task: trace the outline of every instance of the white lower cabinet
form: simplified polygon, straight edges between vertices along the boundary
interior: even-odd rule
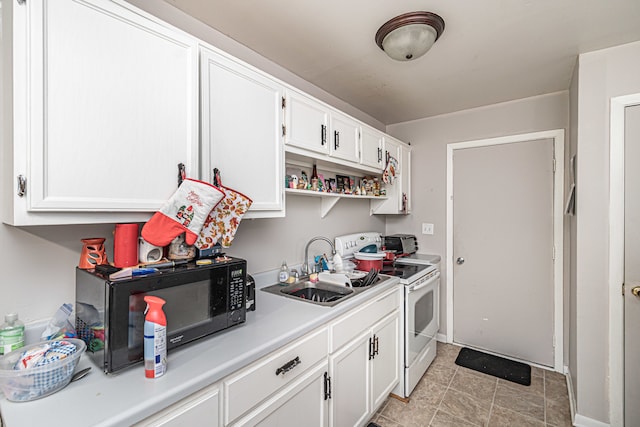
[[[399,381],[399,312],[396,310],[357,338],[330,356],[329,360],[332,383],[332,401],[330,413],[330,425],[335,427],[342,426],[360,426],[366,423]]]
[[[374,349],[373,350],[374,356],[371,361],[371,384],[372,390],[371,395],[373,408],[377,408],[381,405],[398,382],[400,371],[399,335],[400,317],[399,313],[395,313],[385,318],[372,328]]]
[[[221,415],[220,406],[221,404],[219,383],[207,387],[176,403],[156,414],[136,424],[135,427],[154,427],[158,426],[167,427],[174,427],[204,425],[211,427],[216,427],[221,425]]]
[[[322,363],[311,369],[249,414],[231,425],[236,426],[288,427],[298,427],[302,425],[310,427],[328,427],[328,409],[329,403],[326,379],[328,368],[326,357]]]
[[[330,326],[332,341],[330,345],[329,368],[332,385],[331,401],[329,414],[330,426],[334,427],[363,425],[370,419],[399,381],[400,366],[399,329],[400,320],[399,305],[400,297],[398,288],[394,288],[363,307],[353,310],[334,322]]]
[[[264,414],[272,412],[282,405],[280,399],[273,397],[282,394],[287,394],[290,390],[299,386],[298,380],[308,373],[310,369],[326,361],[328,350],[328,333],[326,327],[305,336],[277,351],[257,361],[223,380],[224,400],[224,415],[225,425],[231,425],[237,422],[242,417],[260,417],[256,412]],[[322,395],[322,399],[315,400],[313,404],[320,411],[322,406],[326,404]],[[287,412],[292,409],[282,409]]]
[[[332,391],[330,413],[330,426],[356,426],[361,425],[368,420],[371,409],[370,387],[371,365],[368,360],[370,349],[370,333],[367,331],[349,344],[330,356],[330,370],[332,381]]]

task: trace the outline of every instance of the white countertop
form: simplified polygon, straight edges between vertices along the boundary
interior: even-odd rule
[[[30,402],[9,402],[3,395],[0,399],[0,413],[5,427],[14,427],[38,425],[93,426],[116,426],[129,425],[147,417],[264,356],[396,285],[399,279],[393,278],[332,307],[326,307],[295,300],[256,290],[256,311],[248,313],[246,323],[202,339],[169,352],[167,374],[157,379],[145,379],[142,363],[117,374],[108,376],[100,371],[84,354],[76,370],[92,365],[90,374],[53,395]],[[259,275],[255,275],[256,282],[261,283]]]

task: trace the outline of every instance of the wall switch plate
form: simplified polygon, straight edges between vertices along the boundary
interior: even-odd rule
[[[426,223],[422,223],[422,234],[431,235],[435,234],[434,233],[434,224]]]

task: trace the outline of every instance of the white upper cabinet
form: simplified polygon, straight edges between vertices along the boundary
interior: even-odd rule
[[[198,49],[197,40],[168,25],[163,24],[122,1],[94,0],[40,0],[23,2],[3,2],[4,69],[8,74],[4,80],[3,93],[7,96],[3,135],[5,150],[4,166],[12,171],[5,174],[6,203],[3,221],[17,225],[61,223],[114,222],[135,218],[143,219],[161,207],[177,188],[178,164],[184,163],[189,176],[197,178],[198,152]],[[25,178],[26,188],[19,196],[18,176]],[[147,213],[141,216],[126,216],[131,212]]]
[[[364,165],[376,168],[382,170],[384,165],[383,160],[383,138],[384,134],[370,127],[362,125],[361,130],[361,163]]]
[[[384,163],[383,142],[385,134],[314,98],[296,90],[288,89],[286,93],[285,114],[286,118],[285,137],[285,152],[303,156],[316,160],[321,160],[341,166],[345,166],[363,174],[381,174]]]
[[[386,199],[382,200],[371,200],[371,209],[373,214],[407,214],[411,213],[411,146],[389,136],[384,136],[384,154],[383,159],[385,168],[390,155],[396,160],[398,166],[396,177],[392,184],[383,184],[386,192]]]
[[[211,49],[201,48],[201,92],[202,178],[212,183],[214,167],[221,171],[222,184],[246,195],[254,201],[245,217],[284,217],[283,114],[283,86],[267,75]]]
[[[332,110],[331,115],[331,132],[330,155],[333,157],[357,163],[359,162],[360,154],[359,150],[360,144],[360,128],[359,123],[347,116]]]
[[[412,212],[411,175],[411,169],[412,165],[411,156],[411,146],[402,143],[401,160],[400,162],[402,169],[400,173],[400,179],[402,195],[402,202],[405,204],[404,209],[401,203],[401,213],[409,214]]]
[[[288,90],[286,101],[286,145],[325,155],[329,153],[329,111],[324,105],[313,99],[296,91]]]

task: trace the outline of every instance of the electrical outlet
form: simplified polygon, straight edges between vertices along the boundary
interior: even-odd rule
[[[422,223],[422,234],[431,235],[435,234],[434,233],[434,224],[426,223]]]

